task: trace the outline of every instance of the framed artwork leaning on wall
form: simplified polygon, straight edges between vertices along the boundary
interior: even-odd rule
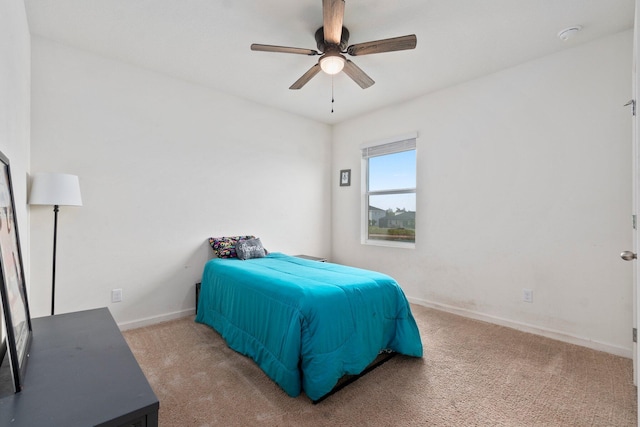
[[[0,379],[6,383],[0,384],[0,390],[9,389],[16,393],[21,390],[22,379],[25,372],[32,334],[31,322],[26,291],[25,277],[16,216],[15,204],[8,158],[0,152],[0,302],[2,306],[2,330],[0,348],[6,346],[6,355],[0,362],[0,373],[10,371],[10,375],[0,375]],[[11,382],[10,386],[6,385],[7,380]]]

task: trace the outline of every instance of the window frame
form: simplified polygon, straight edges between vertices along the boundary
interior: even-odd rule
[[[379,195],[408,194],[415,194],[416,200],[416,215],[417,213],[417,188],[418,184],[417,175],[418,135],[417,132],[408,134],[370,142],[361,144],[361,220],[361,244],[373,246],[393,247],[398,248],[415,249],[418,235],[414,236],[414,242],[404,242],[374,239],[368,239],[369,225],[369,197]],[[369,158],[378,156],[371,156],[364,153],[371,148],[395,144],[399,146],[397,150],[396,149],[379,155],[386,155],[415,150],[416,156],[416,182],[414,188],[407,188],[387,190],[372,191],[368,191],[369,185]],[[413,140],[413,148],[399,148],[403,143]]]

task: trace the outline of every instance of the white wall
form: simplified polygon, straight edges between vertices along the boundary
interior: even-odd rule
[[[631,111],[621,106],[631,98],[632,31],[628,31],[398,105],[335,126],[333,140],[332,257],[335,261],[382,271],[395,277],[413,301],[560,338],[631,357],[632,265],[619,259],[619,252],[631,247]],[[418,201],[416,250],[364,246],[360,244],[360,143],[418,131]],[[338,170],[352,168],[352,187],[337,187]],[[522,302],[522,288],[533,289],[534,303]]]
[[[23,1],[1,1],[0,6],[0,150],[9,158],[18,224],[24,261],[27,286],[29,286],[28,267],[28,251],[26,247],[29,231],[26,201],[27,174],[29,161],[30,139],[30,37],[25,8]]]
[[[172,78],[34,37],[32,47],[32,172],[54,171],[79,175],[84,207],[61,207],[59,215],[56,312],[66,312],[108,305],[117,321],[126,327],[186,314],[194,310],[194,284],[199,281],[204,263],[212,255],[206,239],[210,236],[253,234],[260,237],[267,250],[328,256],[330,227],[330,127]],[[35,315],[47,315],[51,272],[53,208],[32,206],[31,210],[32,304]],[[110,291],[122,287],[124,301],[110,304]]]

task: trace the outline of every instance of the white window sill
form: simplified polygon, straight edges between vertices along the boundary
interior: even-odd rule
[[[367,240],[365,239],[362,244],[374,246],[391,247],[398,248],[411,249],[415,249],[415,243],[398,242],[394,241],[376,240]]]

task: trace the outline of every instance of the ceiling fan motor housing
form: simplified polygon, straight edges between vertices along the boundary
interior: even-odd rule
[[[331,50],[331,47],[336,46],[331,44],[327,44],[324,39],[324,27],[320,27],[315,33],[315,38],[317,45],[318,50],[324,54],[327,50],[327,49]],[[340,45],[336,45],[340,52],[346,51],[348,44],[349,36],[349,32],[347,28],[343,26],[342,29]]]

